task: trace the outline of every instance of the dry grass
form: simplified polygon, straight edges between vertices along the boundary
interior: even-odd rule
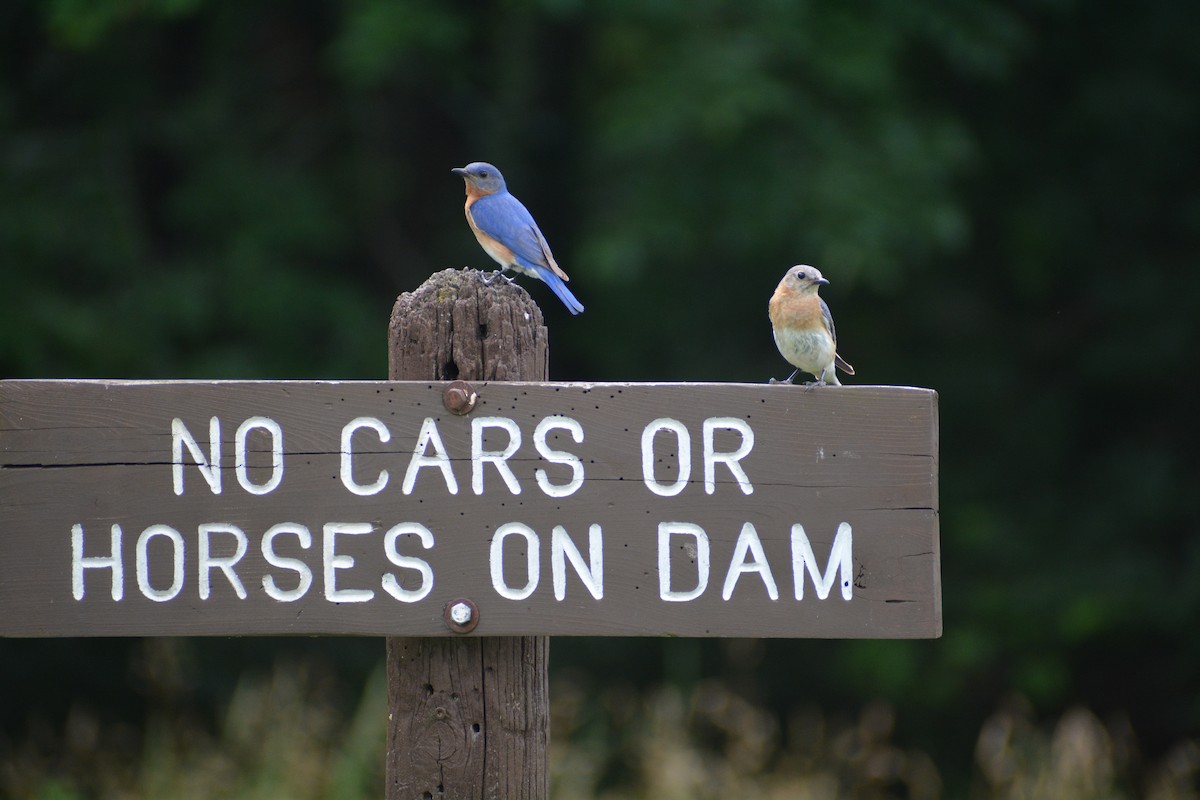
[[[244,679],[234,692],[215,735],[197,723],[155,713],[148,722],[139,751],[131,752],[126,743],[138,738],[134,732],[118,728],[104,731],[85,710],[73,711],[53,749],[47,747],[47,736],[34,736],[14,752],[0,758],[0,793],[5,797],[44,800],[82,800],[86,798],[125,800],[228,798],[259,800],[326,798],[377,798],[382,794],[386,696],[382,668],[371,675],[356,710],[337,709],[328,698],[324,685],[303,670],[278,668],[268,677]]]
[[[886,703],[871,703],[853,719],[836,724],[815,708],[796,710],[782,726],[774,713],[745,701],[718,682],[705,682],[686,692],[667,686],[644,694],[616,687],[593,696],[567,678],[553,684],[552,797],[558,800],[700,800],[737,797],[741,800],[833,800],[844,798],[931,800],[945,795],[937,766],[927,754],[893,743],[894,712]],[[302,670],[279,668],[270,675],[244,679],[226,708],[218,731],[156,712],[141,733],[117,726],[106,730],[82,709],[72,713],[61,730],[32,731],[27,741],[0,755],[0,790],[5,798],[148,800],[152,798],[342,799],[377,798],[382,795],[386,697],[381,669],[371,677],[355,710],[336,708],[323,684]],[[983,800],[1148,798],[1155,800],[1198,798],[1200,745],[1189,739],[1150,767],[1139,762],[1131,730],[1121,723],[1104,724],[1086,709],[1072,709],[1051,725],[1038,725],[1026,704],[1014,699],[984,722],[977,739],[972,798]]]
[[[742,800],[818,800],[903,798],[929,800],[946,796],[937,766],[928,754],[893,743],[894,712],[887,703],[871,703],[853,720],[837,724],[815,708],[795,711],[782,729],[775,714],[746,702],[719,682],[703,683],[688,693],[665,687],[643,695],[613,688],[594,699],[568,681],[559,681],[553,691],[552,797],[558,800],[703,800],[736,797]],[[984,722],[976,742],[975,778],[969,795],[978,800],[1121,800],[1128,798],[1175,800],[1200,797],[1200,744],[1192,740],[1181,742],[1159,764],[1140,764],[1132,731],[1122,722],[1106,728],[1088,709],[1072,709],[1050,726],[1037,726],[1027,704],[1014,699]]]

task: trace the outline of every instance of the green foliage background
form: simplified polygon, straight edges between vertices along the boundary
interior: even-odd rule
[[[1127,717],[1150,754],[1200,730],[1200,501],[1195,396],[1200,240],[1200,4],[1179,1],[983,0],[835,3],[748,0],[744,2],[332,0],[18,0],[0,5],[0,371],[4,377],[384,378],[385,327],[393,299],[442,267],[491,267],[461,219],[461,183],[448,169],[476,159],[496,162],[544,229],[587,312],[572,319],[543,286],[525,284],[547,313],[554,379],[763,381],[788,369],[771,344],[765,302],[788,265],[812,262],[826,273],[843,349],[864,382],[934,387],[940,392],[945,638],[931,642],[692,642],[555,640],[553,668],[588,686],[682,684],[715,677],[772,708],[807,702],[849,710],[883,697],[898,708],[898,736],[932,751],[951,785],[966,780],[979,724],[1013,691],[1049,715],[1075,704]],[[128,667],[132,642],[0,642],[0,677],[29,689],[0,713],[8,741],[20,740],[31,717],[54,719],[80,698],[157,699]],[[201,706],[229,694],[239,671],[282,657],[327,662],[347,683],[363,682],[383,650],[374,640],[182,642],[200,667],[170,697]]]

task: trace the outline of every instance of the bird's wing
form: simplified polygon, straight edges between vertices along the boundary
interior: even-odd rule
[[[563,280],[568,280],[567,276],[558,266],[543,235],[531,215],[522,203],[509,193],[505,192],[482,197],[471,205],[470,211],[476,226],[485,233],[504,244],[518,256],[534,264],[549,268]]]
[[[824,319],[829,331],[834,344],[835,353],[834,357],[835,365],[845,373],[849,375],[854,375],[856,370],[836,352],[837,346],[837,339],[835,325],[831,313],[827,304],[823,298],[819,298]]]
[[[818,297],[825,324],[833,340],[834,345],[836,350],[837,339],[835,325],[829,308],[824,299]]]

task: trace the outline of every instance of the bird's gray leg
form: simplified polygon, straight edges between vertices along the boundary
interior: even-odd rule
[[[799,372],[801,370],[796,369],[788,378],[782,381],[772,378],[769,380],[769,384],[773,385],[780,384],[790,384]]]
[[[490,285],[497,277],[501,277],[510,285],[515,283],[515,280],[505,274],[504,270],[500,269],[492,270],[490,277],[485,277],[481,279],[485,285]]]

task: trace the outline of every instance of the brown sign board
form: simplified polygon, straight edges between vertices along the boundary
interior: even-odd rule
[[[398,636],[621,635],[859,638],[921,638],[941,635],[937,394],[928,389],[729,384],[479,383],[473,408],[458,415],[445,406],[445,384],[430,382],[0,381],[0,636],[75,636],[346,634]],[[464,635],[447,612],[461,599],[476,610]]]

